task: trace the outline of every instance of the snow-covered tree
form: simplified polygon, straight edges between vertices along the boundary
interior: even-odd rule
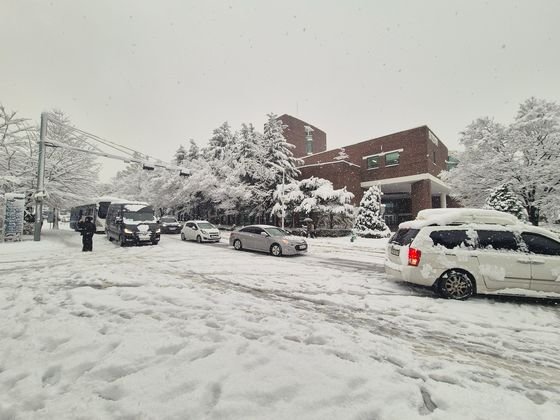
[[[81,201],[86,197],[92,197],[98,195],[97,188],[99,165],[96,161],[96,157],[86,152],[78,152],[60,147],[60,148],[47,147],[45,151],[45,190],[48,196],[45,202],[49,207],[58,208],[68,207],[77,201]],[[52,118],[48,125],[47,132],[47,139],[70,146],[93,151],[93,146],[88,145],[85,137],[74,129],[69,119],[62,111],[56,110],[51,112]]]
[[[292,182],[284,185],[278,184],[273,194],[273,198],[275,202],[274,206],[272,208],[271,213],[278,217],[280,217],[282,213],[282,203],[283,203],[286,216],[298,213],[296,210],[305,197],[300,188],[300,181],[292,181]]]
[[[284,130],[287,126],[280,121],[275,114],[268,114],[268,120],[264,126],[263,144],[264,150],[264,161],[272,167],[272,172],[276,172],[276,181],[281,182],[282,178],[282,171],[274,168],[282,168],[285,173],[285,178],[286,182],[290,182],[300,174],[297,165],[303,162],[301,159],[295,158],[291,149],[295,146],[287,142],[283,134]]]
[[[31,127],[26,119],[18,117],[16,111],[9,111],[0,103],[0,192],[22,192],[28,189],[34,189],[36,185],[37,164],[36,147],[37,134],[36,130]]]
[[[527,215],[522,202],[506,183],[493,190],[486,200],[485,207],[491,209],[509,213],[514,215],[521,220],[526,220]]]
[[[312,217],[319,221],[323,221],[328,227],[333,228],[336,221],[342,224],[352,218],[354,213],[354,208],[350,203],[354,195],[344,188],[334,190],[331,182],[321,178],[312,177],[299,181],[294,181],[284,186],[283,191],[281,184],[277,186],[273,196],[276,202],[272,209],[273,214],[280,217],[282,210],[282,198],[283,198],[286,214],[299,214],[304,217]]]
[[[456,168],[442,174],[442,178],[454,189],[453,196],[457,198],[464,204],[470,206],[483,206],[490,191],[498,186],[506,183],[510,185],[512,190],[522,201],[530,222],[537,225],[541,214],[553,221],[557,216],[549,203],[559,200],[560,189],[560,107],[556,103],[534,98],[530,98],[521,104],[517,115],[512,124],[505,126],[495,122],[489,118],[480,118],[469,125],[461,135],[460,141],[466,150],[458,157],[460,161]]]
[[[152,195],[149,189],[152,172],[143,170],[140,163],[133,162],[128,164],[126,168],[118,172],[115,177],[112,178],[110,191],[106,192],[110,195],[126,199],[135,200],[148,200]],[[138,160],[142,160],[143,157],[136,152],[133,157]]]
[[[232,144],[234,135],[227,121],[213,131],[213,135],[209,141],[207,146],[204,151],[204,154],[207,159],[216,160],[223,160],[226,154],[226,149]]]
[[[200,150],[198,146],[194,140],[192,139],[189,140],[190,144],[188,151],[186,155],[186,160],[190,162],[191,162],[200,158]]]
[[[38,148],[37,141],[39,137],[38,128],[31,128],[24,119],[16,118],[16,113],[7,111],[4,107],[0,105],[0,190],[23,191],[36,188],[37,182]],[[96,195],[98,166],[93,156],[83,152],[78,152],[60,147],[45,147],[45,158],[44,187],[47,194],[45,204],[53,208],[69,207],[75,201]],[[82,135],[74,130],[68,118],[60,111],[55,110],[51,112],[47,129],[47,140],[52,140],[70,146],[86,149],[90,148]]]
[[[174,162],[177,165],[182,165],[185,160],[187,156],[187,151],[183,145],[180,145],[176,152],[175,151]]]
[[[356,234],[363,237],[370,238],[382,238],[389,237],[391,233],[384,220],[381,214],[381,197],[382,193],[379,187],[374,185],[365,192],[360,203],[358,213],[354,227]]]

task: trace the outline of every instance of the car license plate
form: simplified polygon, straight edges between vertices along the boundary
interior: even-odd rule
[[[300,245],[296,248],[299,250],[306,250],[307,248],[307,246],[305,245]]]
[[[391,247],[391,254],[397,256],[401,255],[400,254],[400,250],[399,248]]]

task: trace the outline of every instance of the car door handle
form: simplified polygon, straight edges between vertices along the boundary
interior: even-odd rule
[[[527,259],[517,259],[517,262],[524,264],[530,264],[531,262],[531,260]]]

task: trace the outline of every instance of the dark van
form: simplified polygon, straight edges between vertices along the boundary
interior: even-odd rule
[[[128,244],[134,245],[149,244],[157,245],[160,239],[160,227],[154,216],[154,209],[146,203],[142,202],[126,202],[112,202],[108,208],[106,220],[106,234],[109,241],[115,240],[120,246],[124,246]]]

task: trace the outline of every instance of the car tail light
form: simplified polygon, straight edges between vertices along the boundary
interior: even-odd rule
[[[408,253],[408,265],[413,266],[418,266],[420,262],[421,255],[421,251],[417,249],[413,248],[409,248]]]

